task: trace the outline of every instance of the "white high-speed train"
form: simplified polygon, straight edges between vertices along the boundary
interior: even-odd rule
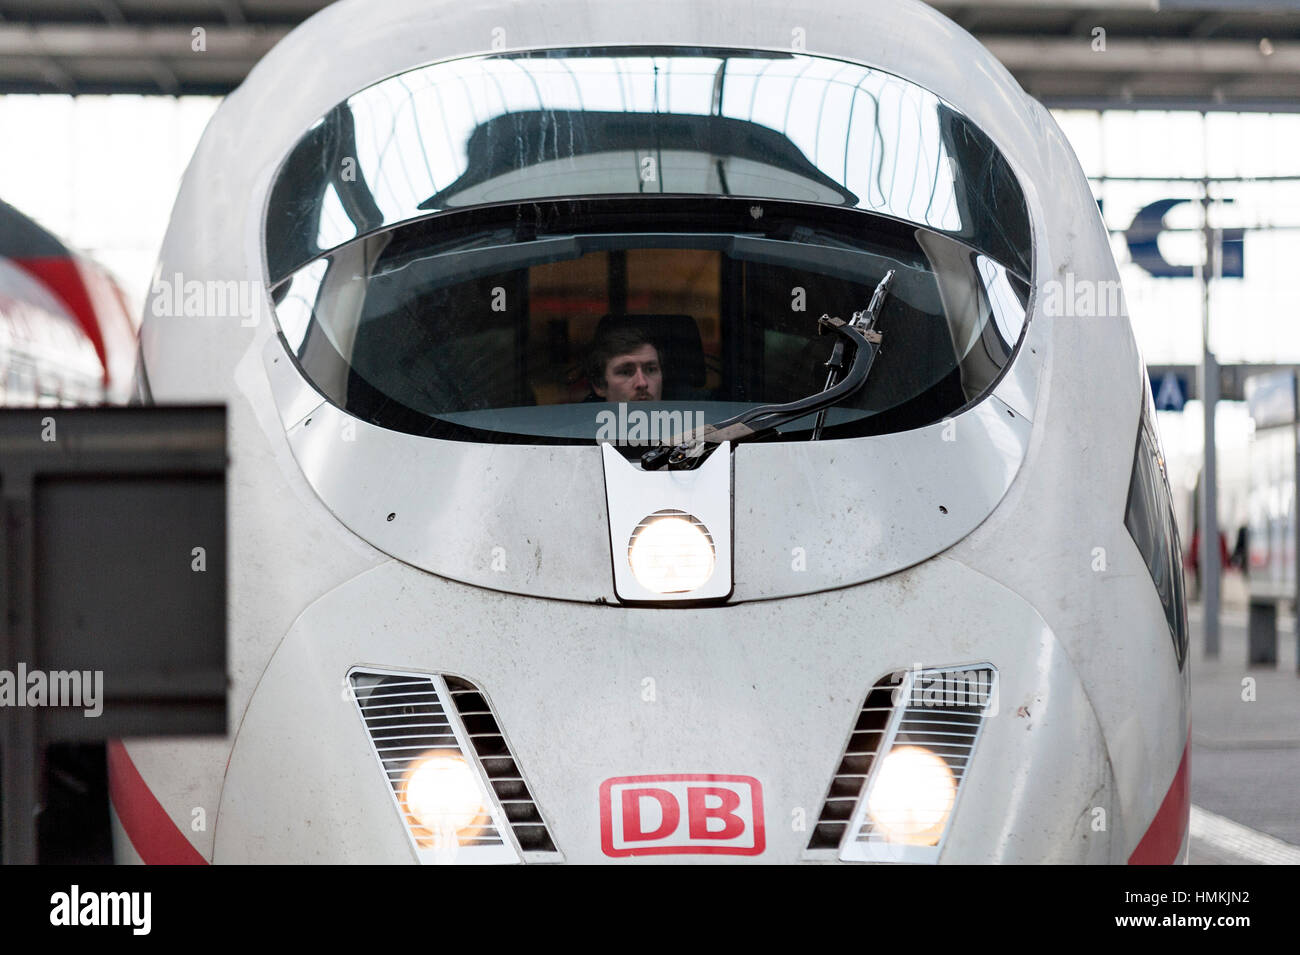
[[[1186,625],[1178,547],[1145,375],[1118,292],[1116,266],[1089,186],[1057,124],[970,35],[912,0],[829,0],[794,11],[782,2],[451,2],[346,0],[313,17],[275,48],[214,116],[182,184],[142,329],[141,401],[229,403],[231,730],[226,739],[116,743],[109,754],[119,858],[152,862],[589,862],[633,860],[1167,863],[1186,859],[1188,810]]]

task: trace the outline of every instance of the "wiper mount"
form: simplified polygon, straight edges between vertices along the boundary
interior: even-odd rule
[[[654,448],[641,456],[642,470],[657,470],[666,464],[672,469],[689,469],[699,465],[709,445],[747,440],[812,413],[819,412],[812,439],[820,439],[827,409],[858,392],[865,385],[883,338],[875,326],[896,272],[891,269],[877,286],[867,309],[853,314],[849,322],[824,314],[818,321],[819,335],[828,329],[840,336],[826,365],[829,369],[825,388],[821,391],[789,403],[760,406],[728,419],[682,435],[675,446]],[[844,364],[845,346],[853,347],[852,361],[842,381],[837,381]]]

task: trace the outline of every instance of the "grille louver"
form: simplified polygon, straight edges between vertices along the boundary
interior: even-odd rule
[[[867,695],[832,781],[808,846],[809,850],[836,850],[842,842],[893,713],[892,694],[897,685],[886,678],[878,682]]]
[[[469,741],[479,758],[480,763],[513,831],[521,851],[525,853],[553,853],[557,851],[542,816],[519,770],[489,706],[478,689],[468,682],[448,675],[445,679],[454,706],[465,727]]]

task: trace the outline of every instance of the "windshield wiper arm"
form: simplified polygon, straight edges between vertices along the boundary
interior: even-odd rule
[[[760,406],[723,421],[683,435],[674,447],[660,447],[646,452],[641,458],[643,470],[657,470],[666,464],[680,468],[691,468],[701,459],[706,445],[745,440],[815,412],[820,412],[812,439],[819,438],[826,409],[858,392],[865,384],[881,344],[882,336],[874,327],[896,273],[891,269],[879,283],[867,309],[853,314],[849,322],[825,314],[818,320],[819,333],[829,329],[840,336],[827,364],[830,368],[825,389],[790,403]],[[836,381],[843,366],[845,345],[854,347],[853,358],[843,380]]]
[[[853,313],[848,326],[862,330],[868,341],[866,347],[869,351],[866,360],[868,374],[880,347],[881,335],[874,328],[895,276],[895,270],[890,270],[877,286],[866,311]],[[823,393],[829,391],[834,385],[843,367],[843,354],[846,340],[842,339],[835,343],[831,356],[826,365],[829,369]],[[819,411],[810,440],[819,440],[822,434],[829,406],[825,406]],[[863,352],[860,345],[854,357],[855,364]]]

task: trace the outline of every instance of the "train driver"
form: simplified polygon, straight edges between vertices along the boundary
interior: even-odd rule
[[[663,372],[658,349],[644,330],[633,327],[617,327],[597,336],[591,347],[585,369],[593,394],[588,396],[587,401],[627,402],[634,401],[658,401],[662,399]]]

